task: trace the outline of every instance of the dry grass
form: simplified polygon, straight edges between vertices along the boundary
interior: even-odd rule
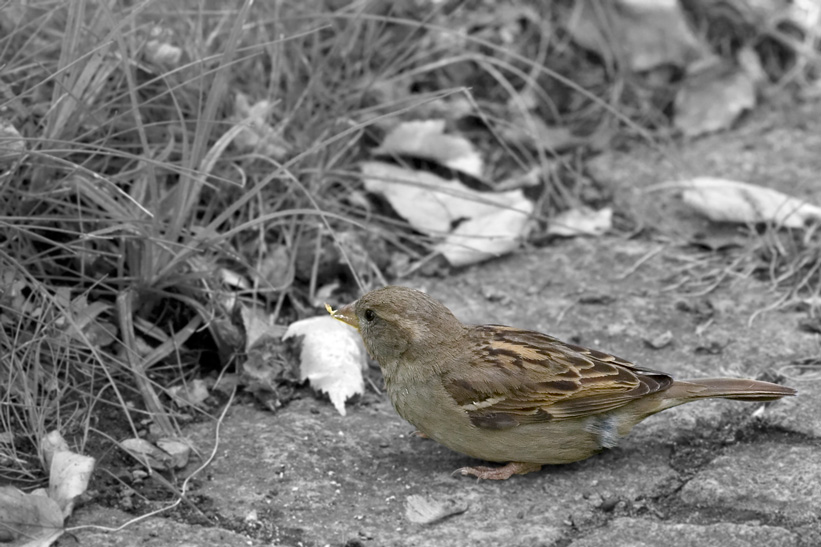
[[[43,0],[6,8],[0,41],[0,113],[23,136],[24,152],[13,139],[1,142],[0,173],[0,366],[6,381],[0,388],[0,423],[7,434],[0,446],[0,474],[9,479],[34,481],[42,477],[36,449],[44,433],[57,427],[81,449],[103,435],[95,418],[103,407],[119,415],[123,434],[137,436],[149,422],[172,436],[185,413],[170,403],[166,388],[197,375],[203,363],[221,369],[232,365],[243,335],[231,319],[238,302],[244,301],[293,318],[307,308],[318,288],[337,279],[366,286],[380,281],[390,251],[397,249],[414,257],[423,255],[426,241],[361,194],[356,165],[393,119],[401,115],[429,116],[446,108],[443,97],[463,96],[490,128],[506,123],[502,107],[525,86],[531,88],[554,120],[565,107],[551,99],[552,91],[563,87],[565,97],[581,88],[542,64],[552,44],[534,21],[526,22],[526,47],[500,43],[494,24],[473,34],[442,25],[444,7],[425,10],[354,3],[331,11],[326,2],[260,3],[228,9],[214,3],[145,1],[127,6],[88,0],[68,3]],[[498,157],[497,172],[550,161],[545,151],[517,147]],[[548,184],[546,195],[557,206],[575,198],[572,190]],[[240,94],[251,104],[269,100],[263,113],[243,119]],[[246,144],[243,127],[257,122],[257,146]],[[589,108],[607,103],[586,92]],[[571,57],[564,43],[562,63]]]

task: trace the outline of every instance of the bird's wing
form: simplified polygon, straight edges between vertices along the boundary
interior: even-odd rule
[[[566,343],[542,333],[494,325],[472,327],[471,336],[479,355],[473,357],[471,367],[452,367],[442,377],[445,388],[454,399],[468,414],[474,426],[492,429],[503,429],[529,423],[580,417],[602,413],[618,408],[636,399],[669,387],[673,380],[669,375],[637,367],[630,362],[605,353]]]

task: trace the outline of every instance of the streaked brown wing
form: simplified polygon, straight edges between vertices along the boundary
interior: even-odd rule
[[[666,374],[637,367],[630,362],[605,353],[562,342],[545,334],[502,326],[488,325],[473,327],[474,347],[480,347],[480,357],[472,368],[458,375],[452,372],[442,378],[448,392],[467,413],[476,426],[491,429],[503,429],[523,424],[593,415],[618,408],[637,398],[669,387],[673,380]]]

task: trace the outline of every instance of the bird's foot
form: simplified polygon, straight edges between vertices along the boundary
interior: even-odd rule
[[[454,473],[460,473],[464,476],[468,475],[472,475],[480,479],[493,480],[506,480],[515,474],[524,474],[540,470],[542,465],[528,462],[511,462],[501,467],[489,467],[485,466],[465,467],[456,470]]]
[[[428,439],[429,437],[428,435],[421,431],[418,431],[418,430],[414,432],[414,435],[419,438]]]

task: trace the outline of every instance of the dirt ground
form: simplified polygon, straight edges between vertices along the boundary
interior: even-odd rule
[[[729,232],[692,215],[672,192],[642,192],[651,184],[697,174],[724,177],[765,185],[821,204],[821,104],[771,108],[756,114],[734,131],[685,144],[604,154],[589,166],[596,181],[612,189],[618,214],[656,230],[630,238],[612,235],[594,239],[559,240],[441,278],[413,278],[401,283],[428,290],[465,322],[496,322],[544,331],[565,340],[601,349],[680,378],[726,375],[776,380],[799,389],[799,397],[764,405],[730,401],[705,401],[666,411],[643,422],[616,448],[576,464],[547,467],[539,472],[496,483],[452,475],[457,467],[479,463],[412,434],[414,428],[398,417],[383,394],[372,390],[349,406],[346,418],[309,391],[275,414],[244,404],[231,408],[217,435],[214,422],[195,423],[184,432],[206,457],[216,445],[215,460],[194,479],[190,498],[209,518],[198,523],[189,509],[150,518],[115,534],[82,529],[61,538],[59,545],[283,545],[287,546],[482,545],[596,546],[600,545],[821,546],[821,389],[819,335],[801,328],[809,315],[798,306],[750,316],[773,303],[780,295],[765,278],[731,275],[708,294],[700,283],[711,270],[721,271],[732,258],[732,251],[712,252],[686,242]],[[467,509],[430,525],[414,524],[407,516],[410,495]],[[77,510],[69,525],[119,525],[135,515],[90,504]]]

